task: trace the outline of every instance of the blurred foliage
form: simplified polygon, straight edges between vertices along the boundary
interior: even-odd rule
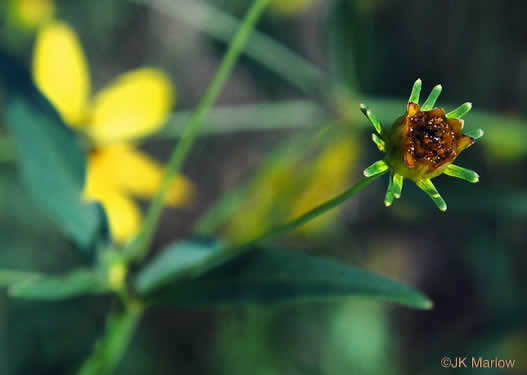
[[[231,241],[240,242],[254,237],[268,230],[272,223],[283,222],[293,219],[312,209],[319,204],[337,195],[348,187],[354,173],[353,168],[359,153],[359,145],[352,132],[347,129],[345,124],[330,124],[331,127],[337,128],[335,134],[314,137],[318,144],[304,145],[302,152],[308,160],[290,158],[280,161],[276,167],[266,168],[258,176],[260,183],[253,184],[253,188],[247,194],[246,207],[242,206],[240,211],[232,219],[228,225],[227,236]],[[298,228],[297,232],[307,235],[319,233],[325,231],[335,223],[338,216],[338,210],[334,210]],[[251,214],[249,217],[244,213],[250,210]],[[320,151],[320,143],[324,147]]]
[[[404,197],[389,211],[382,206],[382,184],[376,184],[337,211],[333,211],[277,242],[288,248],[307,248],[311,255],[325,255],[418,287],[436,302],[431,312],[413,312],[378,303],[358,300],[273,307],[239,306],[204,315],[165,303],[163,310],[145,315],[117,374],[216,374],[342,374],[432,374],[445,372],[439,361],[444,355],[515,359],[519,366],[513,371],[490,369],[487,374],[519,374],[526,370],[523,358],[527,344],[525,289],[527,202],[525,167],[527,55],[523,23],[524,3],[518,0],[493,1],[453,0],[432,3],[413,0],[338,0],[326,2],[276,2],[251,39],[223,95],[205,123],[204,132],[183,171],[193,182],[196,203],[191,209],[167,210],[154,247],[168,251],[187,237],[194,222],[202,235],[217,232],[232,242],[252,238],[277,222],[282,223],[346,189],[378,155],[370,143],[371,128],[360,116],[359,102],[367,102],[385,126],[402,114],[410,84],[419,76],[431,86],[439,82],[449,89],[444,94],[445,104],[472,100],[475,109],[466,116],[466,129],[484,128],[483,146],[461,156],[459,161],[480,173],[481,183],[472,187],[439,176],[442,194],[450,205],[446,215],[435,211],[423,193],[408,183]],[[205,89],[249,2],[245,0],[213,1],[124,1],[11,0],[0,3],[0,48],[30,67],[38,29],[53,17],[75,28],[90,63],[91,84],[96,92],[119,73],[150,65],[164,70],[177,87],[177,106],[163,130],[138,145],[135,140],[129,144],[156,160],[165,160],[181,135],[182,128]],[[123,273],[119,257],[99,258],[74,242],[62,224],[72,225],[71,220],[58,220],[41,202],[55,196],[64,203],[68,193],[48,184],[69,169],[52,167],[56,159],[41,158],[42,139],[50,138],[49,149],[60,150],[68,164],[77,162],[77,151],[69,128],[54,126],[62,121],[34,92],[27,71],[22,84],[12,79],[14,90],[3,90],[0,109],[9,133],[26,132],[38,141],[22,144],[7,137],[7,128],[0,128],[0,268],[54,276],[49,282],[72,286],[61,278],[70,271],[98,261],[96,281],[118,292],[125,282],[136,282],[137,268]],[[80,367],[104,332],[119,332],[98,346],[101,360],[84,366],[96,370],[107,354],[121,351],[128,332],[139,323],[107,296],[78,297],[68,301],[42,303],[8,298],[5,291],[0,296],[0,374],[71,374]],[[145,267],[160,267],[172,278],[193,275],[206,281],[212,277],[201,269],[217,255],[190,247],[174,263],[155,253]],[[193,300],[191,282],[181,283],[180,298]],[[114,177],[123,171],[120,157],[106,173]],[[224,276],[235,276],[231,260],[226,260]],[[4,79],[21,76],[5,70],[5,57],[1,57]],[[278,263],[264,272],[272,275],[284,262]],[[288,291],[281,286],[272,285],[273,291]],[[23,159],[36,162],[30,170]],[[105,224],[98,210],[96,222]],[[105,323],[104,318],[112,310],[112,319]],[[186,263],[187,268],[169,267]]]

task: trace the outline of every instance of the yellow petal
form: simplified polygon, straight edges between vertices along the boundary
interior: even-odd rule
[[[65,122],[75,127],[79,127],[84,120],[88,97],[90,93],[90,77],[85,57],[77,35],[69,26],[63,23],[53,22],[43,27],[38,34],[34,50],[33,65],[34,81],[40,89],[56,107],[62,116]]]
[[[122,191],[125,191],[141,198],[148,199],[155,195],[159,189],[164,172],[162,167],[155,161],[147,155],[128,145],[120,144],[100,148],[94,155],[107,180]],[[178,206],[182,205],[191,199],[192,189],[192,185],[185,177],[179,176],[174,179],[168,194],[167,203],[171,205]]]
[[[151,69],[141,69],[119,76],[114,83],[104,90],[95,98],[93,112],[88,133],[97,144],[106,144],[129,140],[147,135],[156,131],[166,122],[174,100],[174,91],[171,81],[166,75],[159,71]]]
[[[140,211],[135,202],[126,195],[113,190],[107,190],[104,194],[90,198],[101,202],[108,216],[112,237],[117,244],[123,244],[133,239],[139,232],[141,228],[142,216]]]
[[[108,177],[106,167],[100,163],[100,159],[89,158],[87,180],[84,195],[87,200],[99,201],[104,207],[109,219],[110,229],[114,241],[119,244],[123,244],[134,238],[139,232],[141,227],[142,217],[140,210],[134,202],[127,195],[120,192]]]

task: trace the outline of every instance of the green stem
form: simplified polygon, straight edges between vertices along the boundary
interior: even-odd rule
[[[125,354],[133,337],[139,322],[143,314],[143,309],[135,305],[128,305],[124,312],[117,314],[111,314],[107,320],[105,334],[102,339],[98,342],[94,353],[88,358],[79,371],[77,375],[109,375],[113,373],[118,366]]]
[[[360,181],[339,195],[332,199],[323,203],[295,219],[289,222],[273,227],[269,230],[253,239],[241,244],[231,246],[214,258],[202,265],[197,269],[193,271],[195,276],[209,269],[222,263],[235,256],[247,251],[251,250],[253,246],[264,240],[280,235],[293,230],[322,215],[348,200],[363,189],[386,173],[388,171],[384,171],[374,176],[365,178]]]
[[[142,259],[147,253],[159,223],[165,199],[173,177],[179,174],[186,158],[201,128],[204,119],[219,95],[243,50],[256,23],[270,2],[270,0],[255,0],[252,5],[238,31],[232,40],[226,53],[214,78],[200,102],[196,110],[186,126],[181,138],[169,162],[159,191],[152,203],[145,219],[142,232],[132,246],[127,249],[127,256],[133,259]]]
[[[19,282],[41,276],[41,274],[39,273],[21,271],[5,270],[0,270],[0,287],[8,287]]]
[[[238,248],[248,248],[266,239],[280,235],[293,230],[322,215],[343,203],[350,198],[387,172],[388,171],[383,172],[371,177],[365,178],[334,198],[316,207],[295,219],[287,223],[276,226],[252,240],[248,241],[247,243],[236,246]]]
[[[325,74],[316,66],[308,61],[303,57],[292,51],[277,41],[262,33],[255,31],[244,53],[309,95],[316,94],[326,85]],[[147,5],[194,27],[215,39],[228,43],[240,26],[240,21],[222,10],[198,0],[187,1],[184,5],[168,0],[130,0],[133,2]]]

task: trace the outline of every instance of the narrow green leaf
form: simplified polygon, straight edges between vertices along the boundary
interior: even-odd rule
[[[484,135],[484,133],[483,129],[476,129],[469,131],[463,134],[471,137],[476,140],[480,138]]]
[[[328,57],[330,72],[327,78],[332,80],[332,84],[342,91],[350,93],[358,93],[360,87],[365,87],[365,79],[364,74],[358,74],[374,68],[370,65],[360,65],[361,70],[357,63],[358,55],[361,54],[370,47],[372,42],[371,33],[358,33],[361,26],[370,22],[363,14],[355,4],[346,0],[328,1],[327,33],[328,39]]]
[[[381,152],[385,152],[385,143],[377,134],[373,133],[372,134],[372,141],[376,144],[378,148]]]
[[[447,205],[433,184],[430,180],[422,180],[416,182],[417,186],[423,190],[434,202],[441,211],[446,211],[447,209]]]
[[[398,199],[401,197],[402,190],[403,186],[404,177],[402,175],[395,173],[393,179],[393,193],[395,198]]]
[[[279,41],[255,29],[243,51],[244,54],[306,93],[310,96],[316,95],[327,84],[327,79],[321,69]],[[130,0],[136,3],[146,5],[170,17],[179,22],[192,26],[205,35],[219,41],[228,43],[232,40],[242,21],[210,2],[199,0],[195,0],[182,3],[178,3],[171,0]]]
[[[165,248],[158,256],[139,273],[135,283],[138,293],[143,294],[147,294],[153,290],[161,287],[165,284],[178,278],[198,267],[217,254],[219,250],[223,248],[222,244],[218,241],[206,241],[188,240],[174,243]]]
[[[238,132],[259,132],[281,130],[289,130],[314,128],[328,119],[328,113],[319,105],[313,101],[286,100],[276,103],[242,104],[236,105],[221,105],[212,109],[210,115],[204,123],[203,135],[219,135]],[[169,121],[166,127],[159,132],[151,136],[156,139],[177,138],[181,136],[184,125],[192,113],[186,112],[175,112]]]
[[[440,95],[442,91],[442,87],[439,83],[439,85],[437,85],[433,88],[424,104],[422,105],[421,110],[424,111],[428,111],[433,109],[437,100]]]
[[[219,106],[211,109],[209,117],[204,122],[202,135],[218,135],[241,132],[260,132],[278,130],[310,129],[327,120],[328,115],[324,109],[315,103],[310,101],[291,100],[277,103],[246,104],[227,106]],[[151,136],[152,139],[168,139],[179,138],[183,132],[184,126],[191,116],[191,112],[176,112],[172,116],[165,127]]]
[[[412,90],[408,103],[414,103],[419,104],[420,93],[421,91],[422,86],[422,82],[421,79],[417,79],[414,84],[412,88]]]
[[[142,316],[142,310],[137,307],[128,307],[126,311],[118,314],[111,314],[108,319],[104,336],[98,341],[93,354],[88,358],[79,371],[77,375],[100,375],[111,374],[116,370],[128,347],[133,337],[139,322]]]
[[[446,114],[446,118],[451,118],[460,119],[472,109],[472,103],[468,102],[466,102],[454,110]]]
[[[479,176],[476,172],[456,165],[451,164],[445,169],[444,174],[454,177],[459,178],[471,183],[475,183],[479,182]]]
[[[389,184],[385,195],[385,199],[384,203],[386,207],[388,207],[392,205],[394,199],[393,188],[393,172],[390,172],[389,179]]]
[[[85,204],[82,199],[86,167],[85,157],[78,139],[64,123],[57,112],[33,84],[31,75],[12,59],[0,53],[0,78],[7,88],[5,108],[7,125],[14,139],[23,182],[34,201],[42,210],[49,217],[83,249],[90,249],[94,247],[100,231],[106,230],[104,220],[100,217],[101,212],[96,206]]]
[[[168,286],[152,296],[151,302],[155,304],[166,304],[193,308],[216,307],[244,304],[270,304],[298,302],[328,301],[352,297],[370,298],[421,309],[432,308],[432,302],[422,294],[412,288],[369,272],[362,271],[352,266],[338,263],[332,260],[308,255],[297,251],[275,250],[265,250],[257,249],[238,255],[199,277],[189,280],[185,279]]]
[[[364,170],[363,173],[365,177],[371,177],[379,174],[384,172],[390,168],[384,160],[379,160]]]
[[[98,293],[102,290],[101,284],[96,274],[90,270],[81,269],[73,272],[65,276],[59,277],[44,275],[40,274],[34,277],[28,278],[11,285],[8,291],[10,296],[19,298],[37,300],[58,300],[76,297],[82,295]]]
[[[39,276],[41,274],[30,272],[21,271],[5,270],[0,270],[0,287],[8,287],[14,284],[22,282],[26,280],[34,278]]]
[[[365,115],[374,127],[378,134],[382,135],[383,134],[384,134],[383,126],[382,125],[371,111],[366,105],[362,104],[360,104],[360,108],[361,112]]]

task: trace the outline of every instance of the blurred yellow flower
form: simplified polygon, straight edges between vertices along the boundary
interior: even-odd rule
[[[147,68],[139,69],[122,75],[92,99],[89,70],[81,45],[75,32],[66,24],[54,22],[46,25],[39,31],[35,45],[33,61],[33,73],[36,84],[55,106],[67,124],[79,132],[90,142],[84,198],[101,202],[105,208],[109,218],[112,235],[116,243],[123,243],[134,237],[141,228],[142,214],[131,196],[150,199],[157,190],[163,177],[163,168],[155,161],[134,147],[130,142],[156,131],[163,125],[169,114],[175,98],[175,93],[170,79],[160,71]],[[181,205],[189,200],[192,188],[191,183],[183,177],[177,177],[173,183],[166,203],[173,205]]]
[[[314,158],[311,162],[306,164],[297,161],[287,162],[272,169],[250,193],[245,207],[240,210],[240,214],[233,217],[227,229],[227,235],[232,242],[241,242],[251,239],[268,230],[272,226],[298,217],[317,206],[341,193],[350,186],[358,155],[358,144],[353,136],[343,135],[326,145],[326,149]],[[296,234],[307,235],[317,234],[326,230],[335,222],[340,210],[332,210],[297,229]]]
[[[290,210],[289,221],[304,214],[324,202],[341,193],[351,185],[351,180],[354,167],[358,157],[358,148],[357,143],[354,138],[349,136],[338,140],[329,147],[315,162],[313,169],[313,174],[312,181],[294,202]],[[333,210],[307,223],[298,229],[299,233],[307,234],[319,232],[328,228],[338,216],[339,210]]]
[[[55,4],[54,0],[9,0],[8,7],[8,15],[11,23],[24,28],[31,30],[35,29],[52,19],[55,13]]]
[[[290,15],[294,15],[302,12],[306,10],[315,4],[318,0],[272,0],[270,6],[272,11],[278,14],[289,16]]]

